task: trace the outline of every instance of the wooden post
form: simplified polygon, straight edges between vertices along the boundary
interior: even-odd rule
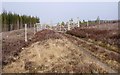
[[[46,22],[44,25],[44,29],[46,29]]]
[[[42,30],[42,24],[40,24],[40,30]]]
[[[61,23],[60,25],[60,32],[61,30]]]
[[[89,21],[87,21],[87,26],[89,26]]]
[[[25,42],[29,41],[27,39],[27,24],[25,24]]]
[[[39,23],[36,23],[37,31],[37,32],[41,29],[38,27],[40,27]]]
[[[52,31],[52,19],[50,22],[51,26],[50,24],[50,28]]]
[[[37,33],[38,31],[38,24],[36,23]]]
[[[70,26],[71,22],[69,20],[68,25],[68,30],[70,30]]]
[[[100,21],[99,19],[99,23],[100,25]]]
[[[36,24],[34,24],[34,35],[36,32]]]
[[[77,20],[78,18],[78,27],[80,27],[79,18],[78,16]]]

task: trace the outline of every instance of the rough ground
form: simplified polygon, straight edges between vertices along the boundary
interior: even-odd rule
[[[115,73],[117,72],[116,69],[111,68],[110,66],[98,59],[95,55],[90,52],[89,53],[87,46],[86,48],[79,44],[84,44],[72,36],[67,35],[62,33],[58,33],[51,30],[43,30],[35,34],[33,38],[29,41],[26,47],[22,48],[21,52],[17,52],[19,53],[15,58],[14,56],[14,61],[13,61],[10,63],[3,66],[3,72],[6,73],[26,73],[31,72],[44,73],[49,72],[49,73],[53,72],[62,73],[60,72],[66,73],[70,72],[71,73],[75,72],[84,73]],[[9,61],[8,59],[7,61]]]
[[[120,47],[120,35],[119,30],[120,28],[118,27],[118,23],[114,23],[112,24],[105,24],[101,25],[91,26],[87,27],[75,28],[69,31],[67,31],[68,34],[73,35],[75,36],[86,40],[89,41],[89,39],[93,41],[94,42],[97,44],[98,44],[107,48],[116,52],[120,53],[120,49],[119,51]],[[95,42],[100,42],[98,43]]]
[[[73,29],[67,32],[69,34],[73,36],[77,36],[75,37],[76,40],[79,38],[79,40],[76,44],[78,44],[85,48],[87,48],[92,54],[103,62],[107,64],[112,68],[118,70],[120,73],[120,35],[119,30],[118,23],[110,23],[112,24],[108,24],[98,25],[86,27],[78,28]],[[77,37],[78,37],[77,39],[76,37]],[[71,38],[70,40],[72,40]]]
[[[11,62],[12,61],[14,61],[13,57],[14,58],[15,56],[19,56],[17,55],[22,51],[22,47],[28,46],[27,45],[24,40],[25,38],[23,37],[25,37],[24,33],[24,29],[20,29],[22,30],[16,30],[8,32],[2,32],[2,56],[3,62],[2,60],[2,65],[5,65]],[[34,34],[33,29],[28,29],[28,39],[30,40]]]

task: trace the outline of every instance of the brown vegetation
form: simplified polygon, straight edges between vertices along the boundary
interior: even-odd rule
[[[2,55],[3,53],[2,60],[3,58],[2,64],[5,65],[13,61],[15,61],[14,57],[18,56],[20,52],[21,52],[23,48],[28,46],[35,42],[49,39],[58,39],[62,37],[55,32],[51,30],[43,30],[39,32],[34,35],[33,32],[33,30],[31,29],[29,30],[28,31],[28,35],[29,39],[28,37],[28,42],[25,42],[24,39],[24,30],[20,30],[8,32],[4,32],[2,38],[3,36],[2,43]]]
[[[32,44],[28,47],[24,48],[24,49],[19,55],[19,59],[15,59],[17,60],[13,62],[12,63],[5,66],[4,65],[3,72],[6,73],[10,73],[8,72],[16,73],[20,72],[25,73],[47,73],[69,73],[67,72],[72,73],[106,73],[107,71],[103,69],[104,68],[96,64],[89,55],[82,52],[82,51],[79,47],[75,45],[71,42],[65,37],[62,36],[64,35],[58,34],[60,35],[56,35],[57,36],[61,35],[62,38],[58,39],[48,39],[40,41],[38,41]],[[47,33],[50,31],[48,30],[43,30]],[[41,35],[37,35],[37,37],[41,37]],[[47,34],[50,35],[55,35],[55,32],[54,34]],[[40,34],[42,32],[39,32],[36,34]]]
[[[101,44],[98,44],[104,47],[106,47],[119,53],[120,53],[120,51],[118,50],[120,47],[119,48],[120,44],[120,35],[118,31],[118,29],[113,29],[115,30],[109,29],[110,30],[104,29],[105,30],[94,28],[90,28],[84,27],[86,28],[75,28],[69,31],[67,31],[67,35],[68,34],[81,38],[82,38],[86,40],[91,39],[96,42],[99,41],[101,41]],[[114,49],[106,46],[109,45],[116,47],[116,49]]]
[[[91,53],[102,61],[108,64],[109,65],[111,65],[111,67],[116,69],[119,70],[118,66],[120,66],[120,49],[119,51],[120,47],[119,48],[120,42],[119,44],[120,40],[120,34],[119,34],[117,29],[112,29],[112,28],[108,30],[106,29],[91,28],[91,27],[88,28],[86,27],[82,28],[76,28],[71,30],[66,33],[69,34],[73,36],[76,36],[83,39],[85,41],[79,41],[81,40],[77,41],[76,45],[77,44],[80,45],[86,48],[90,51],[91,51]],[[71,38],[70,40],[72,40]],[[75,40],[77,40],[76,38]]]

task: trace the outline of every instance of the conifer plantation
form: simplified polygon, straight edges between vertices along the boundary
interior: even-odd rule
[[[29,28],[33,27],[35,23],[39,23],[39,18],[37,17],[25,15],[21,15],[14,13],[5,11],[4,10],[2,14],[0,14],[1,17],[2,15],[2,31],[8,31],[20,29],[24,28],[24,25],[27,24],[28,25],[28,29]]]

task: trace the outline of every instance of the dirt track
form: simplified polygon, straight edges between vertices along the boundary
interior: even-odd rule
[[[88,73],[104,73],[109,72],[107,73],[112,73],[117,72],[114,70],[109,66],[105,63],[102,62],[88,51],[86,46],[86,49],[85,49],[81,46],[78,44],[73,43],[78,41],[80,40],[74,40],[75,39],[66,35],[62,34],[49,30],[43,30],[43,31],[36,33],[36,34],[32,39],[30,42],[32,42],[30,45],[19,51],[22,51],[17,53],[21,53],[20,54],[14,58],[14,62],[11,63],[3,67],[3,72],[7,73],[11,72],[15,73],[22,72],[26,73],[27,72],[41,72],[39,73],[48,72],[71,72]],[[70,41],[71,38],[73,41]],[[84,44],[82,43],[78,42],[81,44]]]

